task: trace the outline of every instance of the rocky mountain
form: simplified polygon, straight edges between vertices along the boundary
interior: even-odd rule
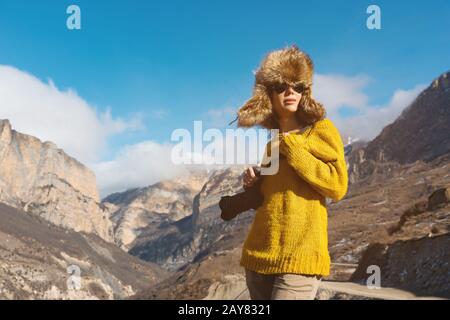
[[[166,272],[156,265],[144,262],[126,253],[113,244],[105,241],[97,235],[74,231],[59,227],[33,214],[21,211],[10,206],[0,203],[0,299],[123,299],[148,286],[153,286],[167,276]]]
[[[363,148],[356,148],[349,157],[349,177],[352,182],[369,176],[376,177],[377,173],[384,177],[389,174],[394,165],[412,163],[418,160],[429,161],[450,152],[450,72],[446,72],[433,81],[415,100],[412,104],[408,106],[394,122],[386,126],[378,136],[371,141]]]
[[[397,224],[392,225],[388,232],[390,236],[390,241],[372,243],[364,252],[359,262],[358,268],[352,276],[350,280],[364,282],[367,277],[367,268],[371,265],[379,266],[384,286],[399,288],[423,295],[435,295],[450,298],[450,187],[436,189],[432,194],[417,201],[404,211]]]
[[[231,229],[244,225],[248,225],[251,221],[251,213],[246,213],[226,225],[220,218],[220,210],[218,206],[218,202],[223,194],[232,194],[242,191],[242,185],[240,178],[244,167],[238,166],[231,168],[218,170],[213,172],[210,178],[203,186],[201,190],[193,199],[193,213],[178,221],[164,225],[160,225],[157,230],[149,229],[138,236],[129,251],[129,253],[137,256],[144,260],[154,262],[171,271],[175,270],[200,258],[210,252],[215,242],[227,237]]]
[[[109,218],[109,211],[101,205],[97,189],[95,175],[86,167],[75,159],[66,154],[54,144],[50,142],[43,142],[32,136],[20,133],[12,129],[9,120],[0,120],[0,201],[49,221],[56,225],[78,231],[96,234],[107,241],[113,242],[113,231],[112,224]]]
[[[134,189],[119,193],[115,193],[105,198],[102,203],[112,212],[111,219],[115,225],[114,230],[116,243],[125,250],[129,250],[133,245],[134,241],[142,234],[152,234],[156,232],[164,226],[177,222],[188,216],[192,215],[193,207],[193,198],[201,189],[208,178],[208,172],[199,170],[187,175],[178,177],[173,180],[162,181],[147,187]]]

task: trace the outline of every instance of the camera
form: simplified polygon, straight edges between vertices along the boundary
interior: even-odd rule
[[[241,213],[247,211],[251,209],[257,209],[263,202],[264,198],[262,194],[260,189],[262,182],[263,178],[261,175],[260,169],[257,167],[253,167],[256,176],[259,177],[252,186],[245,188],[244,186],[245,191],[231,196],[222,196],[219,202],[219,206],[221,210],[221,218],[226,221],[231,220]]]

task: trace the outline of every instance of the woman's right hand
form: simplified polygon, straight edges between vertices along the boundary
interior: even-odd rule
[[[243,186],[244,188],[248,188],[252,186],[258,179],[260,177],[256,176],[254,169],[252,168],[254,167],[248,167],[244,172],[243,182]]]

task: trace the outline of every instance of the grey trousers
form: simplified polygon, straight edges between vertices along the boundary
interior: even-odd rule
[[[252,300],[314,300],[320,283],[320,277],[310,275],[290,274],[292,273],[271,274],[267,275],[258,273],[248,269],[245,269],[246,275],[246,283]]]

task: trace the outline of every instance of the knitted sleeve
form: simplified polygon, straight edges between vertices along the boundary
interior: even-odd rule
[[[341,200],[347,192],[348,184],[348,175],[344,152],[344,148],[342,140],[338,130],[335,126],[332,121],[327,118],[317,122],[311,131],[307,142],[305,136],[293,133],[283,137],[280,143],[280,153],[285,155],[288,163],[300,177],[310,184],[314,189],[324,196],[337,201]]]

